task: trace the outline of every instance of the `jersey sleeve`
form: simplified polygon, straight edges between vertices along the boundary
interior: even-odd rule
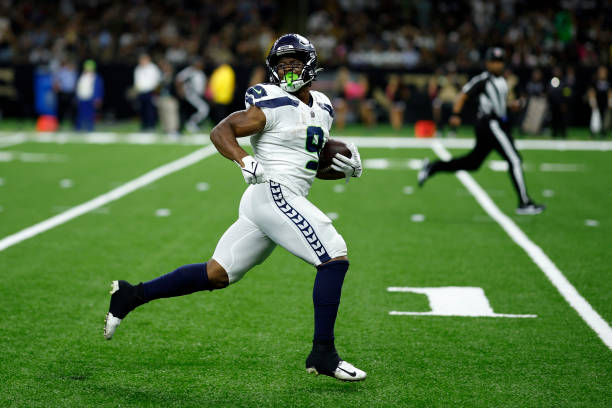
[[[317,92],[321,98],[320,106],[329,114],[327,118],[327,124],[328,122],[327,130],[331,130],[331,127],[334,122],[334,107],[328,97],[324,94],[320,92]]]
[[[327,112],[326,118],[327,122],[328,132],[331,128],[333,123],[334,115],[334,111],[332,103],[326,95],[318,91],[314,91],[316,100],[316,102],[323,110]]]
[[[283,94],[280,89],[274,85],[258,84],[247,89],[245,96],[245,106],[247,110],[250,106],[255,106],[260,108],[266,117],[266,124],[263,131],[266,131],[274,127],[280,119],[279,116],[279,108],[286,106],[298,107],[299,102]]]
[[[469,97],[480,94],[482,92],[483,92],[487,81],[489,77],[486,72],[472,78],[472,79],[463,86],[462,91],[464,93]]]

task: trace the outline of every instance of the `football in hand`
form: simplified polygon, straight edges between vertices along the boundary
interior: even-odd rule
[[[350,158],[352,155],[347,145],[342,141],[335,139],[328,139],[320,153],[319,158],[319,163],[316,177],[320,179],[333,180],[345,178],[345,174],[341,172],[332,169],[331,166],[334,162],[332,160],[335,156],[337,152],[344,156]]]

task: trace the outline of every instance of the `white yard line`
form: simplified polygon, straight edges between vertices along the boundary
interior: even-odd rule
[[[11,134],[7,136],[4,136],[0,137],[0,148],[4,148],[13,146],[21,144],[27,141],[27,136],[22,133],[18,133],[14,134]]]
[[[463,148],[468,149],[473,147],[475,143],[474,139],[457,138],[453,139],[446,139],[402,137],[346,137],[338,136],[338,139],[348,142],[354,142],[358,147],[379,148],[431,148],[435,144],[441,144],[447,148]],[[608,151],[612,150],[612,141],[603,141],[575,140],[567,141],[522,139],[515,141],[516,145],[519,150],[548,150],[571,151]]]
[[[93,199],[63,212],[46,220],[4,238],[0,240],[0,252],[25,240],[33,237],[55,227],[65,223],[77,217],[100,207],[118,199],[159,179],[196,163],[207,157],[211,156],[217,151],[213,145],[196,150],[188,155],[168,163],[150,171],[145,174]]]
[[[577,311],[580,316],[597,334],[608,348],[612,349],[612,328],[579,293],[541,248],[528,238],[524,232],[518,227],[514,221],[503,213],[474,179],[466,171],[460,171],[455,174],[486,212],[502,227],[515,243],[522,248],[547,277],[567,302]],[[431,148],[442,160],[448,160],[452,157],[441,143],[434,143]]]
[[[174,138],[155,133],[132,133],[122,134],[111,132],[94,132],[88,133],[66,132],[57,132],[43,133],[29,132],[19,134],[25,141],[49,143],[122,144],[135,144],[139,145],[160,144],[207,145],[210,141],[208,134],[199,134],[185,135],[178,138]],[[447,148],[457,148],[468,149],[474,146],[474,139],[458,138],[444,139],[405,137],[382,137],[332,136],[348,142],[354,142],[358,147],[369,148],[421,148],[426,149],[431,148],[433,143],[441,143]],[[574,140],[554,140],[520,139],[515,142],[518,150],[547,150],[570,151],[612,151],[612,141]],[[0,146],[9,137],[0,132]],[[240,141],[248,143],[248,138],[244,138]]]

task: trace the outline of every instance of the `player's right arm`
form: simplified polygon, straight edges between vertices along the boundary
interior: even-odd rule
[[[246,182],[250,184],[255,184],[264,181],[263,169],[252,156],[239,146],[236,138],[249,136],[261,132],[264,128],[266,124],[266,117],[260,108],[256,106],[250,106],[248,109],[232,113],[213,128],[210,134],[210,139],[220,153],[225,157],[237,163],[241,168]]]
[[[266,123],[266,118],[260,108],[255,106],[252,106],[245,110],[234,112],[228,116],[213,128],[210,134],[210,139],[220,153],[225,157],[240,164],[243,168],[242,158],[249,154],[238,145],[237,138],[249,136],[257,133],[263,130]]]

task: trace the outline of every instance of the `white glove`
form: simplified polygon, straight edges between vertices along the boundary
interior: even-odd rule
[[[351,153],[351,159],[338,153],[332,159],[332,163],[331,168],[336,171],[343,172],[346,176],[347,183],[350,177],[360,177],[362,173],[362,165],[359,153],[358,153],[357,149],[353,143],[349,143],[347,146]]]
[[[262,183],[266,181],[263,168],[252,156],[248,155],[242,158],[245,167],[241,167],[237,161],[236,163],[241,169],[244,179],[247,184],[255,184]]]

